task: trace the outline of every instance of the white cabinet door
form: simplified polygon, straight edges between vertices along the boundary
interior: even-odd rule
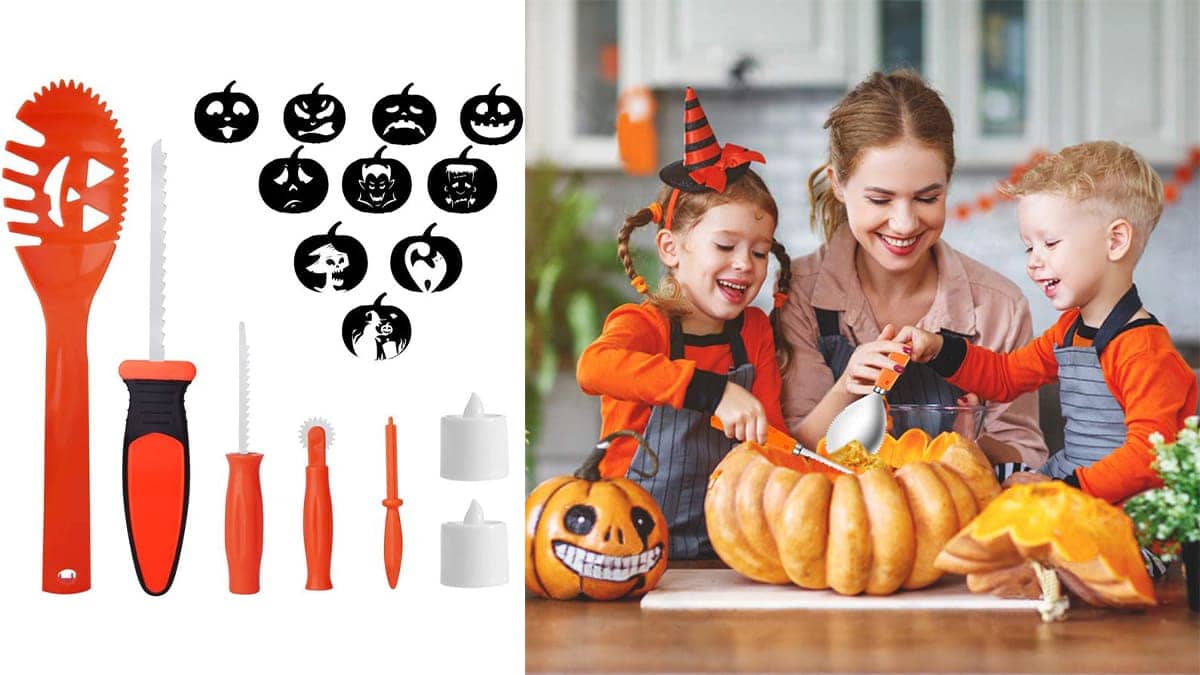
[[[1185,67],[1193,57],[1200,34],[1200,6],[1193,0],[1086,0],[1063,5],[1062,51],[1081,55],[1072,71],[1068,71],[1060,97],[1065,106],[1061,140],[1064,146],[1086,140],[1111,139],[1130,145],[1153,162],[1176,162],[1183,157],[1185,143],[1198,137],[1196,72]]]
[[[735,84],[734,71],[740,63],[749,58],[754,64],[745,69],[745,83],[757,86],[842,86],[847,84],[847,9],[854,5],[843,0],[749,0],[738,2],[723,0],[645,0],[631,4],[638,7],[638,54],[645,83],[653,87],[717,87]]]

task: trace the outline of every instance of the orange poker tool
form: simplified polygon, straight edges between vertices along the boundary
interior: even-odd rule
[[[394,589],[397,585],[401,564],[403,548],[403,533],[398,508],[404,503],[397,495],[397,472],[396,427],[393,422],[393,418],[389,417],[385,430],[386,452],[386,497],[381,504],[386,507],[384,538],[384,561],[389,586]]]

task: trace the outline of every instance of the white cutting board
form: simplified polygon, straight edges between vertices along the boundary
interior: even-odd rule
[[[750,610],[783,609],[840,610],[1035,610],[1040,601],[1004,599],[987,594],[975,594],[968,590],[962,577],[948,576],[934,586],[914,591],[902,591],[889,596],[843,596],[828,590],[822,591],[808,590],[792,585],[774,585],[754,582],[729,569],[668,569],[656,587],[641,599],[641,609],[662,610]]]

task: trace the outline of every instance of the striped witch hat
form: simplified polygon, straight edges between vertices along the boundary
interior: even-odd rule
[[[687,87],[685,95],[685,150],[684,159],[670,164],[662,168],[659,175],[662,181],[670,186],[686,192],[701,192],[710,189],[723,193],[727,182],[735,181],[742,177],[749,168],[749,161],[766,162],[761,154],[733,144],[720,145],[708,121],[697,95],[691,87]]]

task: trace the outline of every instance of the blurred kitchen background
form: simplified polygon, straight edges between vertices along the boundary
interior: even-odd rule
[[[1135,276],[1141,297],[1170,332],[1193,369],[1200,365],[1200,78],[1200,0],[527,0],[527,417],[530,429],[528,486],[575,469],[599,436],[599,402],[580,393],[573,374],[578,352],[598,334],[604,315],[620,302],[637,300],[616,258],[615,232],[626,214],[646,205],[658,190],[657,168],[682,156],[683,87],[694,86],[719,139],[764,152],[768,164],[756,167],[772,190],[782,211],[777,235],[794,257],[808,253],[820,244],[808,224],[807,176],[826,159],[825,117],[842,94],[873,70],[910,66],[940,91],[955,117],[957,164],[949,197],[950,213],[943,236],[951,245],[1006,275],[1026,291],[1037,334],[1058,316],[1026,276],[1013,203],[995,200],[995,186],[1040,149],[1050,150],[1086,140],[1111,139],[1129,144],[1150,159],[1168,184],[1168,204]],[[1052,449],[1061,446],[1055,390],[1042,392],[1043,426]],[[634,236],[645,252],[639,267],[650,281],[658,276],[650,229]],[[757,303],[767,309],[770,293],[761,293]],[[617,147],[618,104],[623,138]]]

